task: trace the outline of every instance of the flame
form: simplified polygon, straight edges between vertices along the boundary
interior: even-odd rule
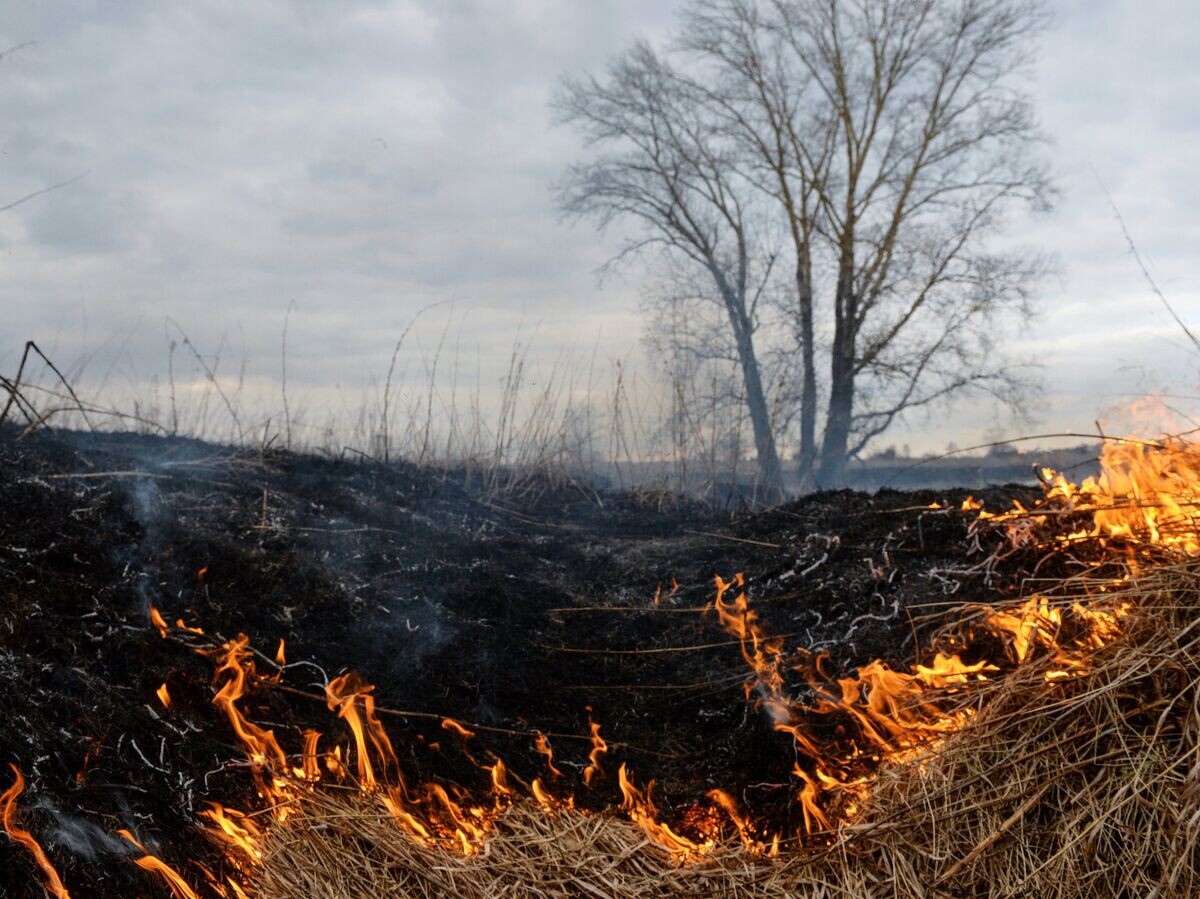
[[[363,682],[356,672],[351,671],[332,680],[326,687],[327,704],[330,710],[336,712],[350,727],[356,746],[357,776],[361,787],[368,791],[375,791],[379,785],[371,759],[371,748],[375,751],[385,766],[391,766],[398,772],[399,764],[389,737],[375,714],[374,686]]]
[[[720,809],[722,810],[735,827],[740,840],[745,847],[755,854],[769,854],[770,850],[760,840],[755,837],[755,828],[749,816],[742,812],[736,800],[727,792],[718,788],[708,790],[706,797]],[[778,834],[773,837],[774,851],[778,852]]]
[[[589,718],[589,725],[591,736],[592,748],[588,756],[589,762],[583,773],[583,778],[585,785],[590,786],[596,773],[603,771],[600,762],[600,757],[608,751],[608,744],[600,735],[600,725]]]
[[[1168,438],[1160,442],[1133,440],[1115,440],[1104,443],[1101,460],[1102,472],[1098,478],[1089,477],[1077,486],[1060,474],[1053,474],[1047,496],[1049,500],[1057,499],[1071,507],[1092,511],[1094,525],[1090,537],[1131,538],[1176,549],[1188,555],[1200,553],[1200,534],[1197,527],[1196,509],[1200,499],[1200,455],[1192,445],[1176,438]]]
[[[1091,540],[1103,544],[1119,540],[1134,546],[1151,546],[1191,556],[1200,553],[1200,451],[1195,444],[1178,437],[1165,437],[1159,440],[1107,439],[1102,446],[1100,459],[1101,473],[1077,483],[1045,466],[1039,473],[1045,489],[1045,500],[1033,511],[1014,503],[1014,509],[999,513],[987,512],[978,503],[964,504],[963,509],[979,510],[979,520],[1003,523],[1013,545],[1047,545],[1038,535],[1049,514],[1091,513],[1092,527],[1056,536],[1049,542],[1065,545]]]
[[[210,802],[208,810],[201,812],[201,816],[213,821],[225,836],[228,843],[243,852],[254,862],[260,862],[262,858],[262,832],[258,825],[244,813],[231,809],[227,809],[217,802]]]
[[[304,745],[302,757],[302,767],[295,771],[296,775],[309,782],[318,782],[321,778],[321,773],[318,761],[318,754],[317,749],[321,735],[319,731],[308,729],[304,733]]]
[[[1062,681],[1088,671],[1089,655],[1120,637],[1131,606],[1099,594],[1085,601],[1057,600],[1039,594],[997,605],[972,607],[967,621],[909,667],[876,660],[849,673],[832,671],[829,657],[799,648],[787,651],[783,640],[769,635],[749,601],[744,574],[715,579],[715,597],[706,608],[735,640],[748,671],[744,696],[767,714],[775,730],[790,735],[795,753],[792,792],[801,838],[822,841],[867,807],[872,775],[879,765],[916,762],[972,719],[980,686],[1034,660],[1048,682]],[[248,814],[213,803],[202,815],[240,877],[260,864],[269,828],[287,826],[290,810],[327,777],[351,782],[418,844],[470,856],[480,854],[500,815],[526,788],[494,754],[486,765],[466,751],[476,732],[452,718],[442,718],[440,728],[460,738],[468,759],[486,774],[491,787],[474,790],[432,782],[409,787],[375,701],[375,688],[352,670],[330,681],[325,690],[326,705],[346,726],[350,737],[321,753],[321,732],[305,730],[301,749],[288,756],[271,731],[248,720],[238,706],[257,682],[281,680],[286,656],[282,639],[275,654],[276,672],[269,677],[258,674],[245,634],[208,653],[216,663],[214,702],[225,714],[244,749],[265,807]],[[1200,452],[1181,442],[1111,441],[1104,446],[1102,475],[1076,484],[1049,469],[1041,471],[1046,498],[1030,507],[1014,502],[1011,509],[994,513],[970,496],[959,507],[977,518],[973,528],[1000,527],[1015,547],[1053,547],[1091,541],[1103,547],[1119,543],[1127,554],[1153,548],[1188,554],[1200,553],[1195,510],[1200,503]],[[683,864],[711,855],[723,834],[733,834],[749,853],[770,858],[779,854],[783,834],[760,823],[728,791],[712,789],[703,800],[672,813],[666,823],[652,797],[653,779],[640,789],[624,761],[616,770],[622,810],[647,838]],[[545,782],[565,777],[543,732],[532,732],[533,750],[544,759],[545,778],[533,777],[526,792],[549,815],[575,807],[575,797],[559,782],[552,793]],[[610,748],[588,706],[588,752],[582,782],[593,788]],[[177,897],[195,895],[175,871],[144,850],[137,864],[161,876]],[[214,891],[226,896],[246,896],[243,885],[231,879],[227,886],[205,872]],[[162,637],[171,630],[152,606],[150,621]],[[5,794],[5,827],[9,830],[13,790]],[[1134,566],[1126,554],[1107,552],[1107,557]],[[165,707],[171,702],[165,683],[157,692]],[[665,594],[660,583],[652,600],[657,606]],[[203,634],[178,620],[178,630]],[[1075,515],[1091,521],[1076,528]]]
[[[444,718],[441,724],[442,729],[455,734],[464,740],[470,739],[474,737],[475,733],[454,720],[449,718]]]
[[[702,841],[697,842],[677,833],[667,825],[658,821],[658,810],[650,797],[654,781],[648,782],[645,791],[638,789],[627,771],[626,764],[622,763],[618,770],[618,780],[623,799],[622,808],[641,829],[652,842],[668,850],[679,861],[692,861],[710,853],[716,842],[711,835]]]
[[[766,638],[758,622],[756,613],[749,609],[747,597],[744,590],[745,580],[744,574],[738,573],[728,583],[718,575],[715,579],[717,594],[711,606],[716,612],[720,623],[728,632],[739,640],[742,657],[753,673],[744,685],[747,699],[758,692],[760,702],[768,711],[777,724],[786,720],[788,703],[783,696],[783,678],[779,670],[782,650],[782,640]],[[737,595],[731,603],[724,600],[725,594],[737,587]]]
[[[896,670],[880,659],[859,667],[852,676],[837,677],[827,672],[828,657],[797,648],[797,665],[817,700],[807,705],[788,696],[783,671],[782,642],[766,637],[746,597],[743,574],[728,581],[716,577],[716,596],[711,606],[726,631],[737,638],[743,659],[751,670],[745,693],[768,712],[776,730],[792,735],[798,759],[792,772],[798,783],[796,795],[806,835],[832,831],[835,826],[826,806],[833,795],[842,795],[842,814],[848,818],[856,814],[865,798],[866,779],[853,773],[863,760],[903,762],[932,747],[947,734],[963,728],[975,712],[972,708],[947,700],[1002,669],[987,659],[967,663],[958,655],[938,651],[927,664],[913,664],[908,671]],[[1059,645],[1064,613],[1044,596],[1034,596],[1015,606],[985,609],[979,631],[1001,638],[1011,665],[1024,664],[1037,650],[1045,650],[1059,667],[1046,673],[1048,679],[1060,678],[1085,669],[1084,652],[1101,647],[1117,637],[1126,609],[1087,608],[1076,602],[1071,608],[1080,626],[1080,635],[1070,646]],[[827,715],[844,715],[854,723],[857,743],[825,745],[812,728],[814,720]],[[762,852],[762,842],[746,840],[744,823],[734,813],[731,797],[710,795],[735,823],[744,843]],[[737,595],[731,602],[725,598],[736,587]]]
[[[263,729],[243,717],[235,703],[247,693],[247,679],[255,674],[254,661],[248,648],[249,638],[241,633],[236,639],[226,642],[223,646],[214,680],[219,680],[224,675],[229,675],[214,697],[212,702],[224,711],[238,737],[247,751],[249,761],[256,771],[269,766],[278,771],[286,770],[286,755],[270,730]]]
[[[160,687],[156,689],[156,694],[164,708],[169,708],[171,704],[171,697],[168,688],[167,683],[163,682]]]
[[[551,811],[557,807],[557,800],[550,794],[545,789],[541,782],[540,778],[535,777],[531,783],[531,793],[544,810]]]
[[[0,817],[5,832],[11,840],[21,845],[32,855],[44,878],[46,890],[58,899],[69,899],[70,895],[58,873],[40,845],[30,832],[20,827],[16,821],[16,801],[25,788],[25,779],[19,768],[14,764],[9,763],[14,776],[13,785],[0,796]]]
[[[133,860],[136,865],[146,871],[157,874],[165,883],[176,899],[200,899],[177,871],[157,857],[149,853],[141,843],[126,829],[121,829],[116,832],[144,854],[140,857]]]
[[[546,768],[553,777],[557,778],[563,776],[563,772],[554,765],[554,759],[553,750],[546,736],[539,731],[535,737],[535,751],[545,757],[545,762]]]
[[[513,792],[511,788],[506,784],[507,776],[505,766],[502,759],[497,759],[492,766],[485,766],[490,774],[492,782],[492,788],[494,793],[498,799],[511,796]]]

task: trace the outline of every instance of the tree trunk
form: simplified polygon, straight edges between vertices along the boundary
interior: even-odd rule
[[[751,420],[758,462],[760,486],[756,493],[768,502],[778,502],[783,498],[781,469],[768,406],[757,362],[751,349],[748,359],[739,349],[746,389],[747,404]]]
[[[858,318],[857,299],[854,292],[853,219],[847,215],[847,223],[842,236],[842,245],[835,301],[835,330],[832,349],[829,405],[817,479],[819,488],[831,488],[843,485],[853,408]]]
[[[746,392],[746,401],[751,420],[759,472],[759,486],[756,497],[772,503],[783,499],[782,474],[769,409],[754,348],[751,325],[743,303],[730,293],[728,285],[722,283],[722,290],[734,335]],[[718,277],[718,284],[724,280]]]
[[[800,492],[807,492],[813,488],[816,456],[816,436],[817,392],[816,377],[813,297],[810,260],[802,253],[797,259],[796,282],[799,308],[802,363],[799,470],[800,474]]]
[[[853,404],[854,388],[852,367],[854,358],[846,360],[836,347],[834,361],[831,367],[831,385],[829,406],[819,468],[816,477],[818,486],[825,489],[843,486]]]

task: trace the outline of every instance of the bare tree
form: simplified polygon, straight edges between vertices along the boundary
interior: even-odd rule
[[[722,178],[739,186],[748,233],[778,232],[791,252],[784,316],[791,322],[800,382],[796,395],[800,470],[824,487],[842,481],[845,463],[905,413],[974,389],[1014,402],[1023,381],[995,352],[996,317],[1010,309],[1027,315],[1028,290],[1045,266],[1037,254],[1002,251],[995,240],[1013,211],[1048,206],[1053,189],[1036,147],[1041,138],[1020,79],[1043,21],[1039,0],[690,0],[671,54],[673,95],[658,98],[688,97],[688,119],[705,122],[704,144],[721,146]],[[635,101],[611,80],[610,103]],[[642,165],[634,149],[609,164]],[[827,366],[827,383],[820,383],[819,359]],[[623,134],[592,135],[615,144]],[[759,200],[744,195],[748,184]]]
[[[565,79],[554,104],[561,120],[578,126],[593,145],[604,148],[594,159],[572,166],[557,187],[560,206],[569,216],[594,218],[602,227],[621,217],[631,217],[644,225],[641,235],[624,246],[622,258],[653,248],[688,261],[708,277],[708,294],[722,306],[742,376],[759,469],[759,488],[766,496],[777,496],[782,488],[779,457],[754,337],[760,324],[759,307],[774,259],[761,252],[757,230],[763,223],[756,193],[740,174],[735,145],[727,137],[693,82],[676,71],[646,43],[639,43],[611,65],[605,81],[592,77]]]

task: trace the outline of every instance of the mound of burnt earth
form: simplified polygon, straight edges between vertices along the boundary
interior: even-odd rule
[[[14,763],[29,782],[19,801],[21,823],[45,848],[74,895],[153,895],[163,887],[131,863],[142,852],[116,833],[123,828],[187,876],[202,864],[219,871],[224,856],[200,836],[196,816],[211,801],[252,808],[253,786],[229,722],[212,703],[213,660],[193,650],[243,633],[269,658],[284,639],[288,665],[275,683],[258,683],[241,708],[296,752],[309,726],[344,739],[322,699],[327,679],[352,668],[373,685],[390,737],[409,776],[475,788],[488,778],[478,763],[501,757],[518,783],[545,771],[534,732],[548,734],[561,775],[576,784],[594,748],[589,723],[597,722],[608,749],[590,786],[575,789],[576,802],[595,809],[618,801],[617,763],[658,781],[656,797],[666,812],[719,786],[784,823],[796,812],[787,794],[793,746],[743,695],[747,672],[739,646],[704,609],[712,601],[714,579],[745,571],[750,598],[764,630],[788,644],[828,653],[830,670],[847,670],[876,658],[912,662],[943,604],[1011,592],[1031,561],[1017,554],[998,561],[972,542],[961,491],[820,493],[768,511],[732,516],[657,495],[596,492],[549,481],[514,498],[490,492],[466,474],[287,454],[251,454],[193,441],[132,435],[39,435],[20,441],[0,433],[0,761]],[[42,881],[26,849],[0,838],[0,897],[43,896]],[[204,631],[189,642],[161,638],[150,618],[151,607]],[[1033,489],[1012,486],[983,497],[992,508],[1034,497]],[[474,737],[456,737],[443,718],[459,721]],[[13,783],[5,765],[0,788]],[[170,709],[157,694],[165,683]]]

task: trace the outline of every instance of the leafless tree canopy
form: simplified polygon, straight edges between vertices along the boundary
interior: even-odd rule
[[[670,302],[720,310],[723,329],[712,352],[732,358],[753,432],[761,482],[769,492],[780,489],[779,445],[795,444],[806,482],[826,486],[840,482],[846,463],[906,412],[973,390],[1015,401],[1024,382],[994,347],[997,317],[1011,310],[1028,314],[1029,289],[1045,265],[1037,253],[1004,249],[998,237],[1014,210],[1046,208],[1052,195],[1033,111],[1020,79],[1044,19],[1038,0],[690,0],[673,43],[662,52],[640,41],[612,64],[604,77],[565,78],[555,102],[559,117],[585,134],[591,151],[560,182],[557,193],[564,212],[606,226],[620,218],[640,225],[621,256],[656,251],[670,258],[686,289],[661,292]]]

